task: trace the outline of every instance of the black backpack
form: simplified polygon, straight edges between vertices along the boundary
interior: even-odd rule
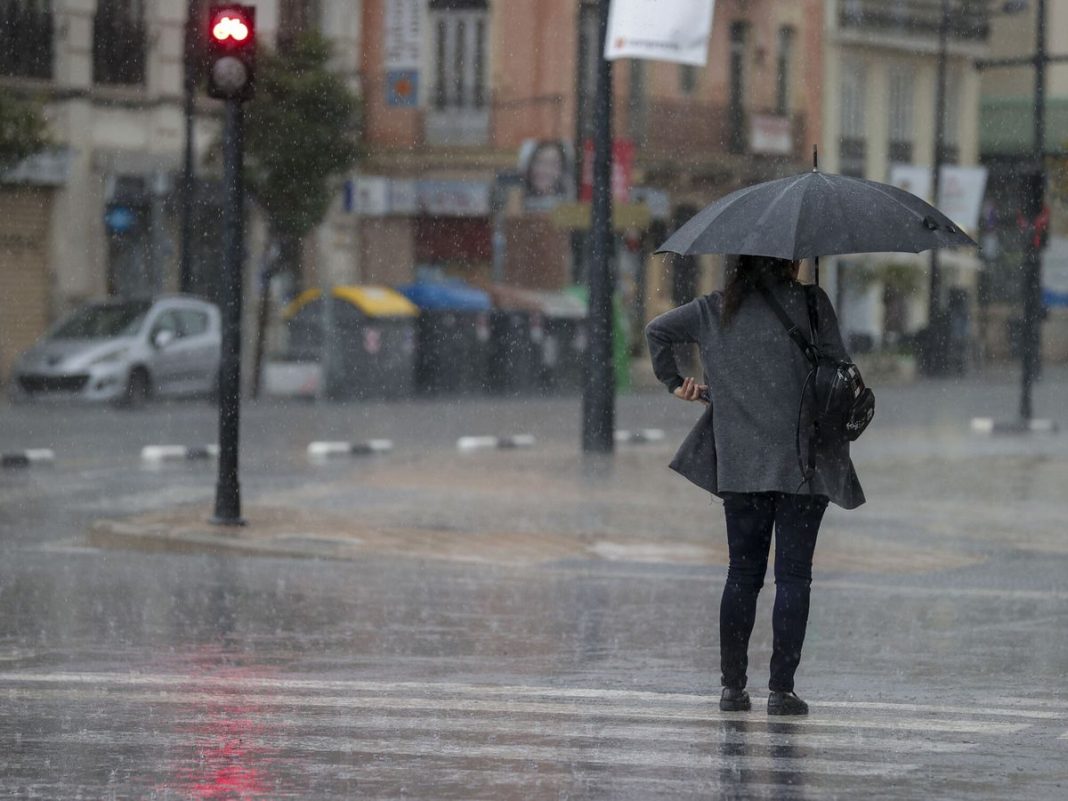
[[[804,382],[798,416],[796,442],[799,464],[803,478],[802,484],[810,480],[815,472],[816,451],[822,446],[856,440],[865,430],[874,416],[875,404],[874,392],[865,384],[858,367],[850,362],[837,360],[823,353],[817,345],[819,325],[816,295],[811,285],[804,287],[810,327],[811,340],[806,338],[765,285],[759,285],[759,291],[811,365],[811,369]],[[809,442],[807,467],[803,462],[801,452],[802,415],[805,401],[811,387],[814,404],[814,420]]]

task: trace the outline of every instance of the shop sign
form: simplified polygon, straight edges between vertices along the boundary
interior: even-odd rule
[[[386,95],[388,105],[396,107],[413,107],[418,105],[419,73],[422,62],[424,0],[386,0],[384,11],[383,65],[386,73]]]
[[[750,150],[756,154],[779,155],[790,155],[793,151],[793,143],[790,117],[762,114],[751,114],[750,119]]]
[[[461,180],[424,180],[417,183],[418,202],[419,212],[429,216],[474,217],[487,216],[490,212],[490,185],[484,182]]]

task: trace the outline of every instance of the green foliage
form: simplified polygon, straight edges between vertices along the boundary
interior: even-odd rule
[[[16,164],[23,159],[42,150],[49,144],[46,132],[46,123],[40,104],[36,102],[15,97],[7,91],[0,89],[0,169],[6,169]]]
[[[321,35],[312,33],[299,36],[278,53],[262,52],[258,55],[256,97],[246,106],[246,178],[250,191],[267,214],[275,235],[284,238],[301,237],[322,220],[331,200],[330,178],[351,168],[360,159],[360,102],[337,75],[328,70],[329,44]]]

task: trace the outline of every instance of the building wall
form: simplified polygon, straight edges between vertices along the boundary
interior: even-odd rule
[[[911,143],[913,165],[930,167],[934,162],[935,114],[938,51],[937,27],[921,33],[891,33],[841,28],[839,21],[840,0],[826,0],[823,14],[826,26],[823,67],[824,84],[820,165],[828,172],[842,172],[844,168],[840,154],[843,79],[851,73],[863,75],[863,133],[866,146],[863,174],[868,179],[887,182],[890,172],[890,77],[893,69],[911,69],[913,80]],[[883,303],[884,287],[880,279],[870,279],[870,271],[888,263],[909,264],[924,275],[917,285],[923,287],[909,296],[906,309],[907,327],[912,332],[927,325],[927,256],[873,254],[856,257],[824,259],[823,283],[840,307],[839,312],[847,337],[851,333],[871,338],[876,346],[882,344],[887,313]],[[951,40],[947,49],[947,93],[957,86],[958,164],[978,164],[979,77],[973,67],[974,59],[989,55],[985,42]],[[962,286],[974,295],[978,263],[971,255],[951,260],[962,267],[943,266],[945,287]]]
[[[146,66],[144,83],[131,86],[93,85],[93,22],[97,0],[56,0],[52,3],[55,35],[53,77],[50,81],[0,77],[5,86],[36,90],[45,98],[51,138],[67,155],[67,177],[53,193],[48,251],[54,284],[49,317],[53,318],[76,304],[115,289],[108,281],[109,261],[116,242],[110,240],[104,221],[108,201],[113,198],[117,177],[141,178],[154,227],[146,258],[159,277],[154,283],[163,289],[176,289],[178,251],[177,196],[184,144],[182,65],[186,3],[169,0],[145,0]],[[335,68],[356,87],[361,19],[359,5],[348,0],[321,0],[323,32],[335,43]],[[220,103],[200,96],[197,103],[196,142],[199,174],[206,174],[205,157],[219,136]],[[276,39],[278,0],[256,2],[260,39],[270,43]],[[326,254],[331,264],[355,262],[350,250],[349,254]],[[322,242],[328,250],[334,240],[344,244],[344,237],[324,236]],[[338,227],[336,208],[327,226]],[[251,254],[250,263],[259,263],[259,254]]]

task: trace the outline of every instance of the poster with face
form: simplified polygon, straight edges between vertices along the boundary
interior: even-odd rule
[[[570,143],[560,140],[526,140],[519,151],[519,171],[523,181],[525,203],[528,208],[550,208],[560,202],[574,198],[574,165],[573,150]]]

